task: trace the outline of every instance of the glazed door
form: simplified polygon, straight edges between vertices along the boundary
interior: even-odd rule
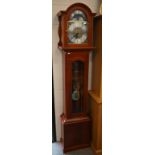
[[[82,52],[76,52],[72,53],[66,53],[66,72],[67,70],[66,79],[66,89],[67,87],[66,96],[66,102],[68,106],[66,107],[67,109],[67,116],[71,118],[74,117],[81,116],[85,116],[87,112],[87,106],[86,108],[87,103],[88,91],[88,53]]]

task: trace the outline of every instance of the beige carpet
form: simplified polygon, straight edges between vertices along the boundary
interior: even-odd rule
[[[92,148],[79,149],[81,150],[74,151],[67,153],[63,154],[62,149],[62,147],[60,143],[52,143],[52,155],[93,155],[93,153],[91,149]]]

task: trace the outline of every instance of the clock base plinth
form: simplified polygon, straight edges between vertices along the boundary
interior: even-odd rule
[[[90,137],[91,133],[90,128],[91,130],[91,122],[89,117],[88,116],[75,118],[70,119],[66,119],[64,115],[61,115],[61,122],[62,136],[61,140],[63,147],[63,152],[65,153],[74,150],[83,148],[91,146],[90,145]]]

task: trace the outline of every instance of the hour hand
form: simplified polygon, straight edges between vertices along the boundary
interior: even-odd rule
[[[79,37],[79,33],[75,33],[74,37],[77,38]]]

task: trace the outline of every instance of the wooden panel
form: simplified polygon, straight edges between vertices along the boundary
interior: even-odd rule
[[[101,155],[102,153],[102,16],[99,16],[94,19],[94,45],[96,48],[95,52],[93,53],[92,60],[92,70],[93,68],[92,77],[92,91],[89,91],[89,102],[91,106],[91,110],[92,126],[92,137],[91,146],[95,155]]]
[[[92,126],[92,142],[91,144],[93,148],[94,153],[98,155],[99,155],[102,149],[102,106],[101,101],[93,92],[89,92],[89,97],[90,95],[89,101],[91,106],[91,110]]]
[[[61,116],[62,130],[62,136],[63,148],[64,152],[66,152],[77,149],[87,147],[90,145],[90,140],[91,132],[90,134],[91,123],[89,117],[78,118],[72,119],[67,120],[64,115]]]
[[[93,53],[92,60],[92,73],[93,71],[92,76],[93,74],[92,79],[92,89],[100,98],[101,96],[101,90],[102,82],[101,84],[102,78],[102,17],[101,16],[97,17],[94,21],[94,45],[96,48],[95,52]]]

